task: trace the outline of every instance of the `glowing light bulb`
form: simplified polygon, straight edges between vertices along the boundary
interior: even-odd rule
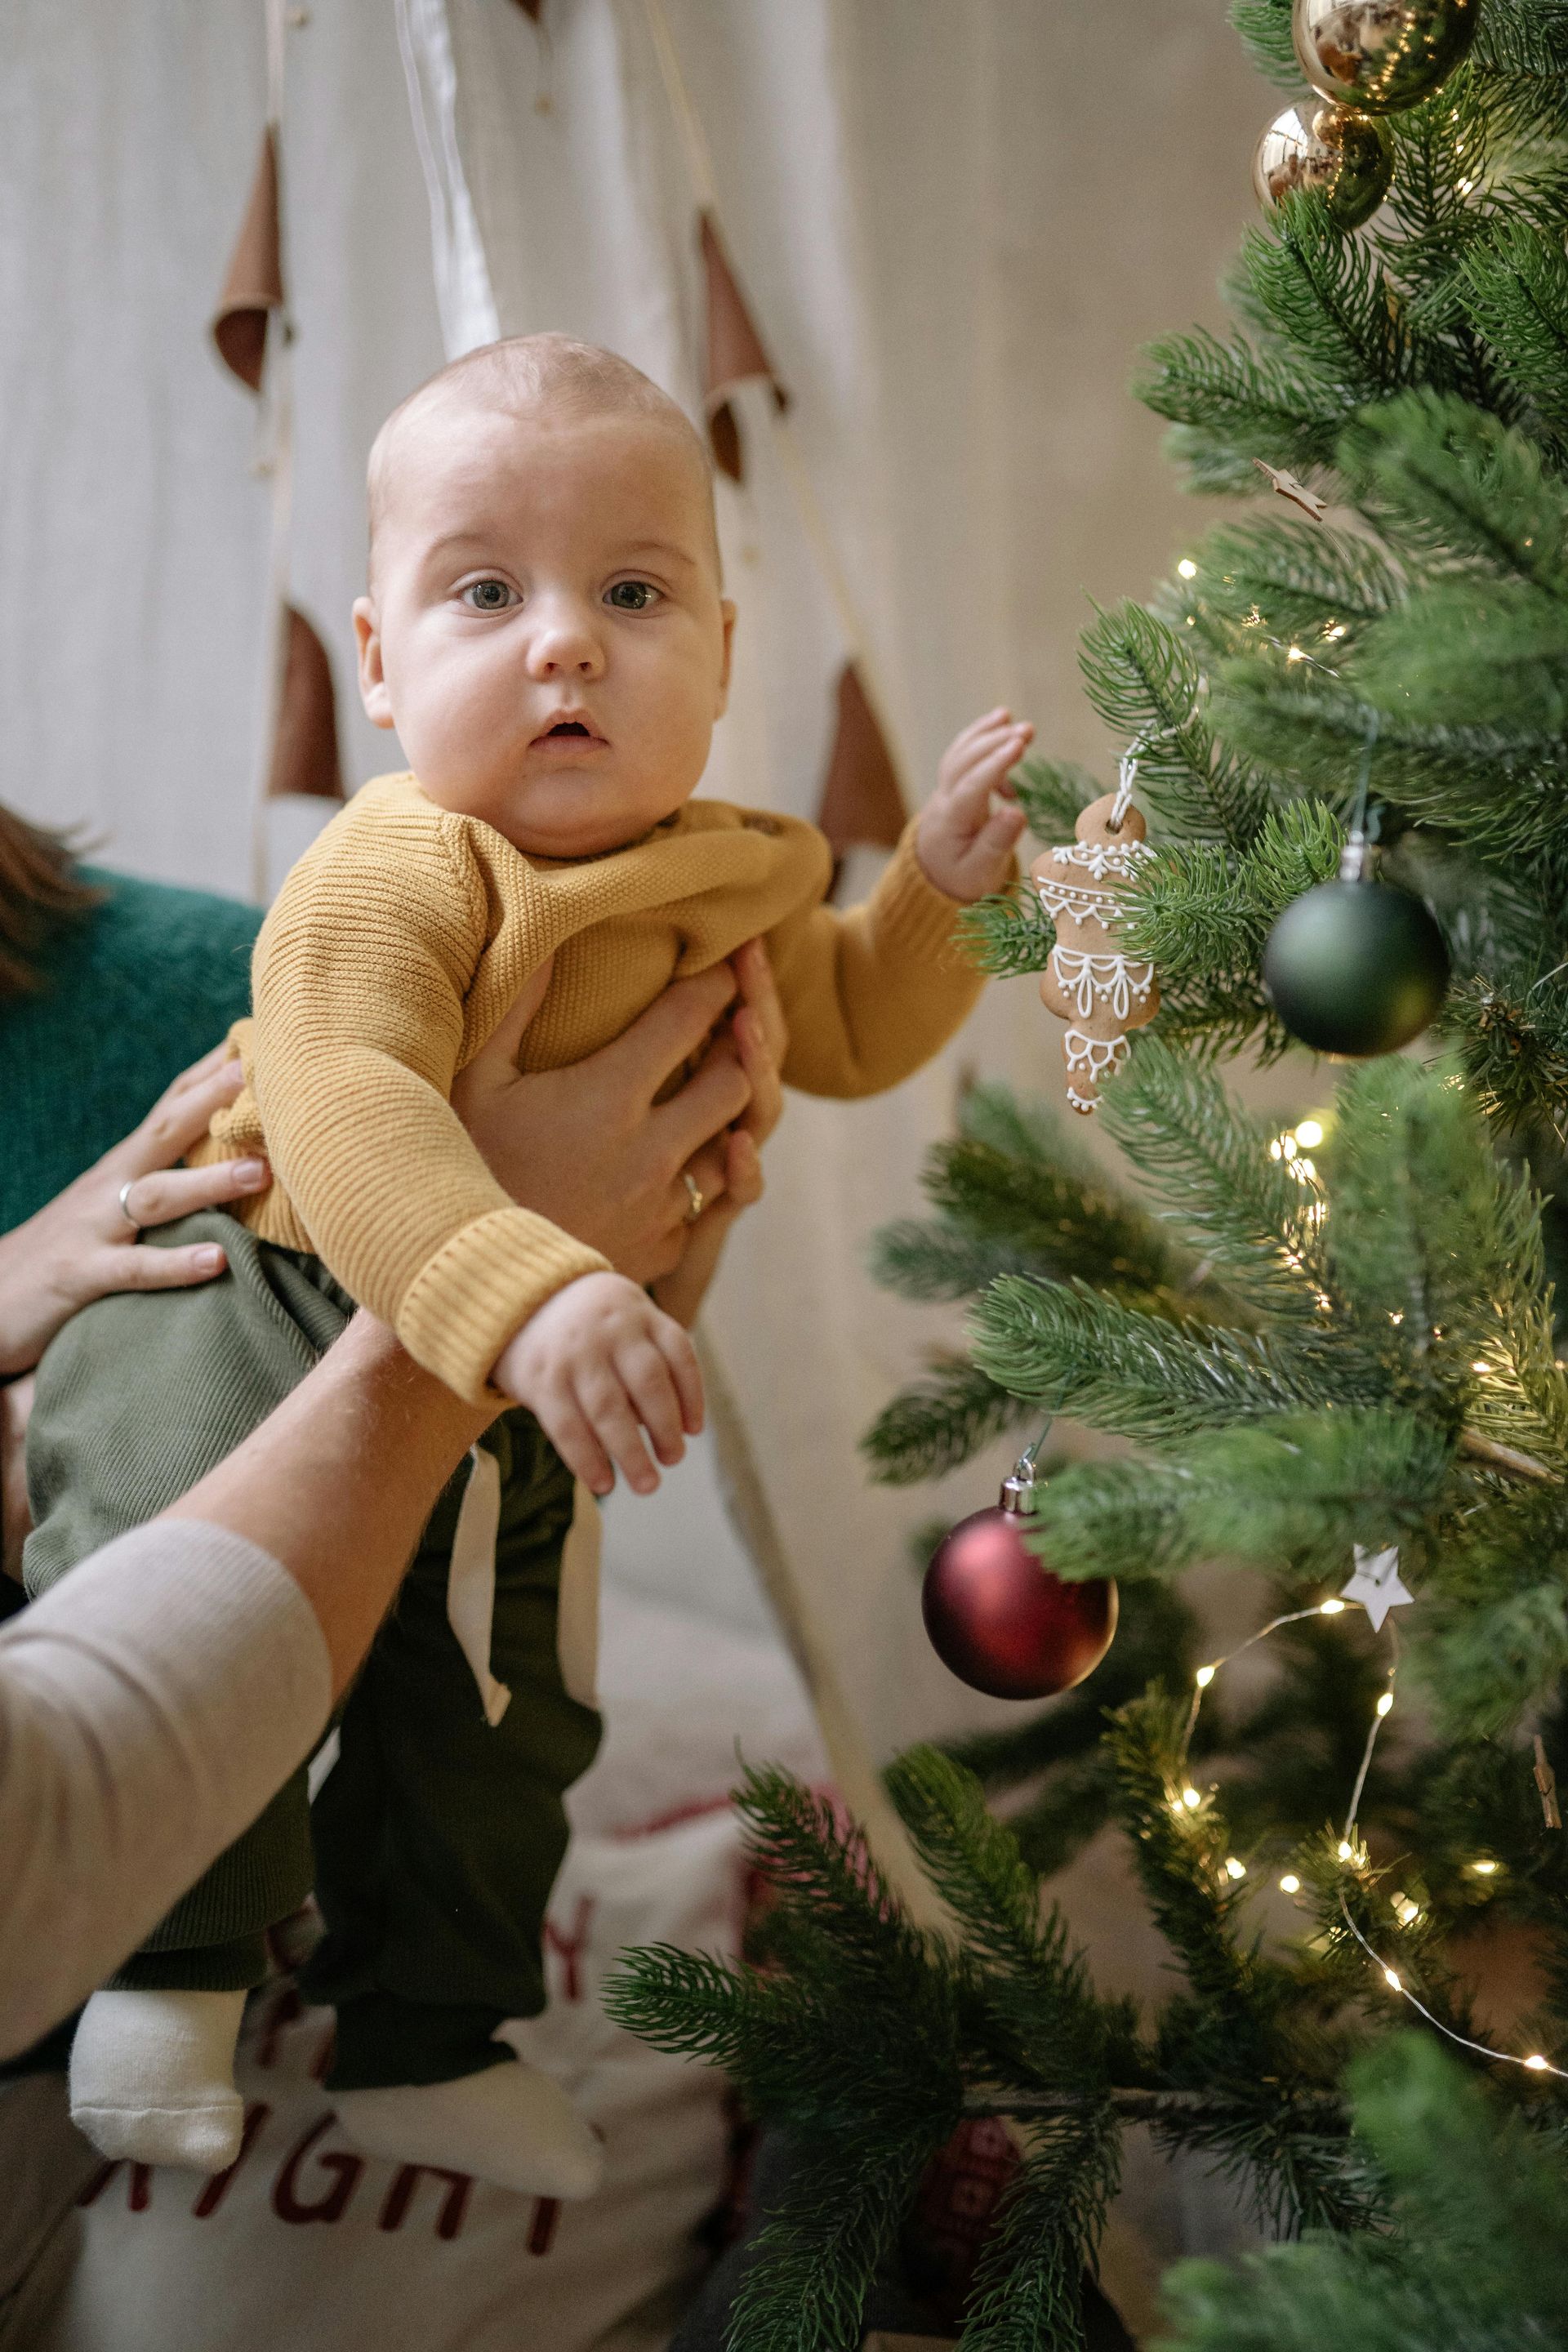
[[[1548,2061],[1540,2053],[1532,2053],[1525,2058],[1523,2063],[1526,2067],[1534,2071],[1545,2071],[1548,2067]]]
[[[1286,1874],[1280,1877],[1279,1883],[1280,1889],[1289,1895],[1294,1895],[1300,1891],[1300,1882],[1295,1874]]]
[[[1184,558],[1178,562],[1177,569],[1179,576],[1189,581],[1196,576],[1198,568],[1194,561],[1189,558]]]
[[[1324,1601],[1320,1607],[1320,1613],[1325,1616],[1334,1616],[1344,1612],[1346,1605],[1342,1600],[1338,1598],[1331,1598]]]
[[[1298,1148],[1297,1139],[1293,1134],[1287,1132],[1279,1138],[1281,1156],[1288,1161],[1295,1159]]]
[[[1308,1119],[1298,1124],[1295,1132],[1298,1144],[1308,1150],[1314,1149],[1323,1141],[1325,1132],[1321,1123],[1314,1119]]]
[[[1194,1787],[1187,1786],[1182,1790],[1182,1800],[1184,1807],[1190,1810],[1196,1810],[1201,1804],[1200,1793]]]
[[[1338,1857],[1342,1862],[1350,1863],[1353,1858],[1353,1849],[1351,1843],[1346,1840],[1342,1840],[1337,1847]]]
[[[1398,1991],[1402,1990],[1401,1981],[1397,1972],[1391,1969],[1384,1969],[1384,1972],[1386,1982],[1392,1990]]]
[[[1289,663],[1293,664],[1306,658],[1303,649],[1297,646],[1292,645],[1288,649],[1287,658]]]
[[[1491,1369],[1484,1360],[1473,1360],[1470,1368],[1475,1372],[1479,1374],[1485,1374]]]
[[[1379,1717],[1385,1717],[1392,1710],[1394,1704],[1393,1693],[1386,1692],[1380,1696],[1375,1709]]]
[[[1215,1664],[1204,1664],[1197,1669],[1194,1675],[1194,1682],[1199,1689],[1206,1688],[1213,1681],[1216,1670]]]
[[[1481,1876],[1489,1876],[1496,1872],[1498,1865],[1495,1860],[1484,1859],[1472,1862],[1470,1868],[1475,1874]]]
[[[1247,1875],[1246,1866],[1237,1857],[1227,1857],[1225,1865],[1226,1873],[1234,1881],[1239,1881]]]

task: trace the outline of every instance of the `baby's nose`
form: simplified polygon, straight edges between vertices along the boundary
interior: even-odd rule
[[[563,614],[542,619],[531,636],[530,650],[530,668],[536,677],[545,677],[565,675],[594,676],[603,666],[603,652],[599,637],[586,615]]]

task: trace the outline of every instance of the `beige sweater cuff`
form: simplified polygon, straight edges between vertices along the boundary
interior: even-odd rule
[[[489,1384],[489,1374],[508,1341],[554,1293],[584,1274],[612,1270],[608,1260],[545,1219],[518,1206],[490,1213],[460,1230],[423,1268],[406,1293],[398,1318],[398,1334],[415,1359],[469,1402],[510,1403]]]

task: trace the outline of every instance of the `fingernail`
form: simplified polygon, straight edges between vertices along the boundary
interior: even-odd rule
[[[195,1252],[193,1262],[195,1267],[203,1273],[215,1273],[223,1269],[226,1263],[226,1253],[221,1246],[210,1244],[199,1246]]]
[[[245,1159],[235,1163],[232,1173],[236,1183],[246,1190],[259,1190],[268,1181],[269,1171],[267,1161],[258,1159]]]

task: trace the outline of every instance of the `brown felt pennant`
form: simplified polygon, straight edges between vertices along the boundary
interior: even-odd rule
[[[219,355],[236,376],[252,390],[259,392],[264,366],[268,313],[283,306],[277,151],[271,125],[266,129],[243,222],[235,246],[211,330]]]
[[[288,610],[284,668],[266,797],[300,795],[340,801],[344,798],[340,764],[333,683],[330,657],[319,635],[305,616],[291,605]]]
[[[882,730],[866,693],[856,662],[846,663],[838,679],[837,728],[818,808],[817,822],[837,857],[854,846],[893,847],[900,840],[908,814],[898,774]]]
[[[731,395],[742,382],[765,381],[780,412],[788,407],[788,395],[779,380],[739,287],[711,213],[704,210],[700,220],[700,247],[706,290],[707,331],[704,402],[714,459],[725,474],[739,483],[743,478],[743,449]]]

